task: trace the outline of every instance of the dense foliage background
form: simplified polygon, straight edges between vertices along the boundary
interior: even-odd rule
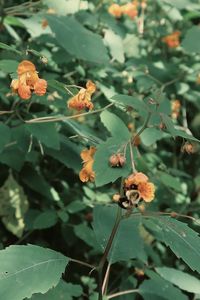
[[[100,291],[103,282],[104,299],[139,299],[154,300],[171,299],[175,300],[200,299],[200,239],[199,235],[200,191],[199,155],[200,103],[200,2],[196,0],[161,0],[133,1],[137,11],[134,16],[127,13],[115,13],[111,8],[112,0],[82,1],[78,0],[8,1],[0,0],[0,7],[0,119],[0,215],[1,219],[0,236],[0,298],[4,300],[21,300],[27,298],[34,300],[81,299],[101,299]],[[121,168],[112,168],[109,164],[109,157],[131,140],[136,170],[146,174],[156,187],[155,199],[150,203],[141,202],[129,215],[122,209],[124,218],[120,224],[103,270],[97,267],[101,259],[115,221],[118,205],[112,200],[113,194],[119,193],[121,180],[132,173],[131,152],[127,147],[126,164]],[[17,65],[25,59],[35,64],[40,77],[48,82],[47,92],[42,98],[33,93],[30,100],[22,99],[10,89],[11,80],[17,78]],[[79,87],[85,88],[88,79],[96,84],[98,90],[92,95],[93,110],[75,111],[68,108],[67,101],[79,92]],[[82,167],[81,151],[92,146],[96,147],[93,169],[95,173],[95,181],[86,183],[80,182],[79,173]],[[127,0],[114,1],[121,6],[128,4]],[[102,274],[102,282],[97,276]]]

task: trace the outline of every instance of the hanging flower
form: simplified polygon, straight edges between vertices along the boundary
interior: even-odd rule
[[[18,94],[22,99],[27,100],[31,97],[33,91],[36,95],[40,96],[43,96],[46,92],[47,87],[47,83],[46,80],[42,79],[39,78],[35,65],[31,62],[27,60],[24,60],[19,64],[17,69],[18,79],[13,79],[11,83],[11,87],[13,92]]]
[[[150,202],[154,199],[155,195],[155,187],[153,183],[149,182],[141,182],[138,186],[138,190],[140,197],[141,198],[146,202]]]
[[[129,16],[131,20],[132,18],[132,20],[138,15],[137,4],[134,0],[134,2],[130,2],[126,4],[121,6],[122,15],[123,14]]]
[[[79,174],[79,177],[82,182],[86,182],[90,181],[93,182],[95,178],[95,174],[92,168],[93,167],[94,159],[95,158],[93,158],[96,151],[96,148],[92,146],[88,149],[84,149],[81,153],[80,155],[83,161],[83,167]]]
[[[115,3],[113,3],[113,5],[112,3],[108,9],[108,12],[112,15],[117,18],[120,18],[122,14],[122,11],[121,6]]]
[[[179,31],[176,31],[171,34],[166,36],[161,40],[165,43],[166,43],[169,48],[177,48],[180,44],[180,39],[179,41],[180,33]]]
[[[87,109],[92,110],[93,108],[94,107],[92,102],[91,101],[91,97],[96,90],[96,86],[90,79],[86,84],[86,90],[85,88],[81,88],[77,95],[76,95],[70,99],[69,98],[68,104],[68,108],[74,109],[80,111],[84,109]]]
[[[142,172],[138,172],[133,174],[132,174],[126,179],[125,180],[125,186],[126,188],[130,188],[132,186],[137,185],[141,183],[147,182],[148,181],[148,177],[144,174]]]

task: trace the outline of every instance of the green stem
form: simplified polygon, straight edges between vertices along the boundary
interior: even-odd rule
[[[98,291],[99,293],[98,300],[102,300],[103,299],[102,290],[102,276],[103,270],[107,257],[112,246],[113,241],[119,226],[121,219],[122,212],[120,207],[118,207],[116,219],[111,233],[108,241],[103,255],[97,268],[98,274]]]
[[[147,127],[151,116],[151,111],[150,113],[149,111],[146,119],[142,127],[134,137],[133,137],[132,141],[133,145],[136,140]]]

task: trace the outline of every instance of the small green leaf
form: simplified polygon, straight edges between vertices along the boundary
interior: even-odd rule
[[[0,123],[0,137],[1,135],[0,142],[0,153],[2,152],[5,146],[5,145],[9,143],[11,138],[11,132],[9,127],[1,122]]]
[[[195,52],[199,53],[200,51],[200,30],[199,26],[194,26],[188,30],[184,39],[182,43],[183,48],[188,52],[191,53]]]
[[[13,52],[17,53],[17,54],[21,55],[21,52],[15,49],[14,46],[10,46],[1,42],[0,43],[0,48],[3,49]]]
[[[166,280],[177,286],[181,289],[188,292],[198,294],[200,294],[200,280],[189,274],[179,270],[173,268],[163,267],[158,267],[160,268],[156,268],[156,270],[160,276],[164,278]]]
[[[51,210],[46,210],[38,215],[35,219],[33,225],[33,229],[44,229],[49,228],[53,226],[57,223],[58,219],[58,217],[55,211]]]
[[[93,248],[95,247],[97,243],[95,237],[93,230],[88,226],[86,224],[82,223],[83,224],[75,225],[74,227],[74,231],[77,237],[84,241],[86,244]]]
[[[119,61],[117,62],[123,63],[125,59],[124,54],[123,44],[122,41],[121,37],[113,32],[112,30],[108,29],[106,30],[105,31],[104,40],[106,45],[109,47],[110,51],[111,54],[113,59]]]
[[[164,137],[165,137],[165,133],[162,132],[162,131],[155,128],[147,128],[142,132],[141,137],[142,143],[147,146],[150,146],[156,143],[156,142]]]
[[[159,171],[158,174],[158,176],[162,183],[167,186],[173,189],[178,192],[182,192],[181,184],[179,180],[175,177],[171,175],[164,172]]]
[[[119,138],[119,140],[123,141],[124,140],[128,140],[130,137],[130,133],[128,129],[121,119],[119,117],[112,113],[108,111],[103,111],[100,116],[101,120],[104,125],[108,130],[111,133],[112,137]]]
[[[60,280],[61,276],[64,271],[69,259],[61,254],[52,250],[32,245],[26,246],[10,246],[4,250],[0,251],[0,298],[7,300],[15,299],[16,300],[21,300],[25,298],[30,298],[33,293],[45,293],[51,288],[56,286]]]

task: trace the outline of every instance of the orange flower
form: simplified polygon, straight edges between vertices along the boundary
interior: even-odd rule
[[[165,44],[166,43],[169,48],[177,48],[180,44],[179,38],[180,34],[180,32],[179,31],[175,31],[175,32],[169,35],[165,36],[162,40]]]
[[[136,3],[132,2],[134,3],[128,3],[124,5],[121,6],[122,13],[125,15],[127,15],[133,20],[138,14],[137,7]]]
[[[117,18],[120,18],[122,14],[122,11],[121,6],[115,3],[114,3],[108,8],[108,12],[112,15]]]
[[[92,169],[94,161],[94,158],[93,158],[96,151],[96,148],[92,146],[88,149],[84,149],[81,153],[80,155],[83,161],[83,167],[79,174],[79,177],[82,182],[86,182],[91,181],[93,182],[95,178],[95,174],[93,170]]]
[[[180,113],[181,105],[180,101],[177,99],[175,101],[174,99],[171,103],[171,108],[172,112],[171,114],[173,119],[177,119]]]
[[[34,91],[37,95],[41,96],[45,94],[46,92],[47,84],[46,80],[42,79],[40,79],[37,73],[35,65],[31,62],[27,60],[24,60],[19,64],[17,69],[18,79],[14,79],[11,83],[11,87],[14,93],[18,93],[18,94],[22,99],[26,100],[30,98],[31,96],[32,91]]]
[[[142,197],[145,202],[150,202],[154,199],[155,195],[155,187],[153,183],[149,182],[140,182],[138,186],[138,191],[141,199]]]
[[[77,95],[76,95],[70,99],[69,98],[68,104],[68,108],[74,109],[80,111],[86,108],[87,109],[92,110],[93,108],[94,107],[92,101],[91,103],[91,98],[92,94],[96,91],[96,86],[90,79],[86,84],[86,90],[85,88],[81,88]]]
[[[148,181],[148,177],[144,174],[141,172],[136,172],[138,173],[134,173],[130,175],[126,180],[125,178],[125,186],[126,188],[130,188],[133,185],[137,185],[141,183],[144,183]]]

